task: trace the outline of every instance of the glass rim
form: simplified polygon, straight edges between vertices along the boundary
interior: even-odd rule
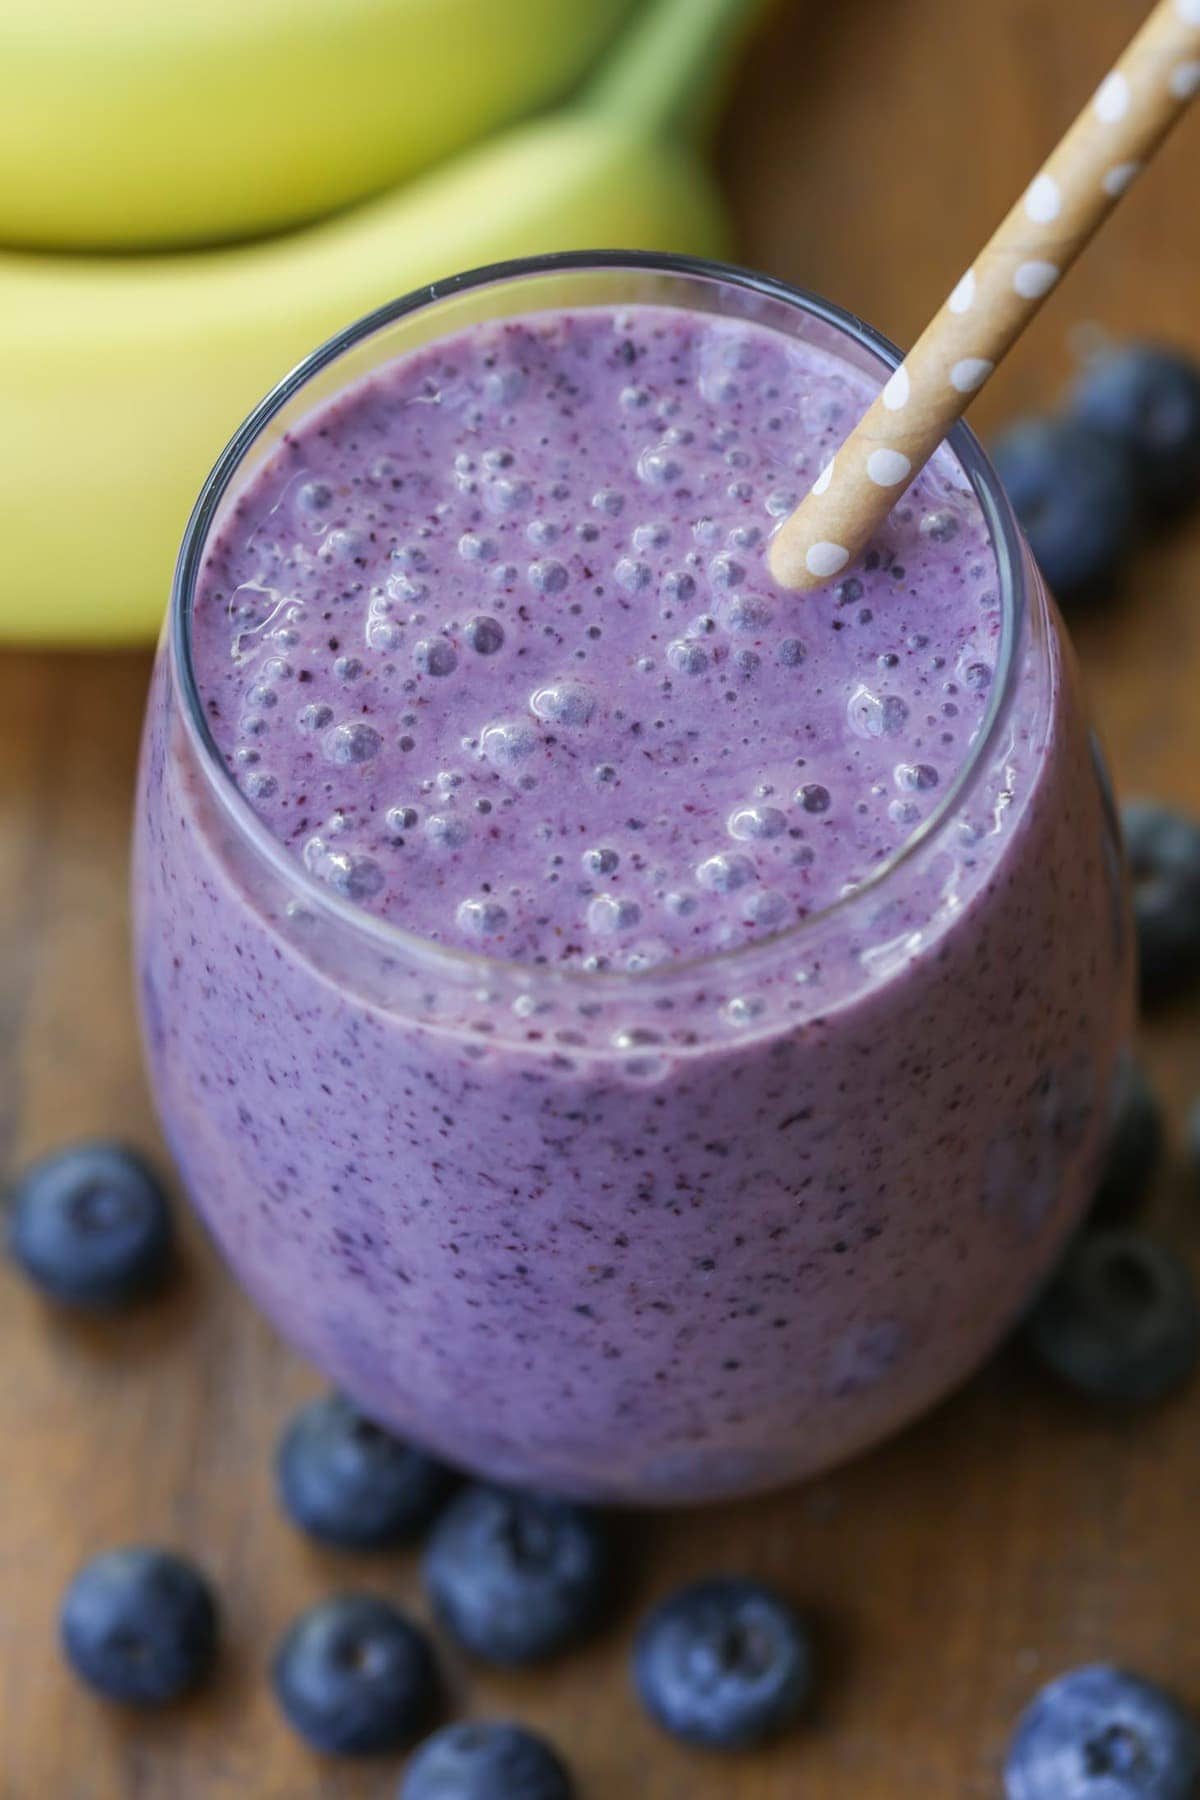
[[[893,342],[859,316],[806,289],[739,265],[675,254],[617,250],[552,252],[483,265],[403,294],[351,322],[304,357],[252,409],[227,443],[201,487],[183,534],[170,592],[167,635],[173,673],[200,766],[232,826],[285,882],[338,925],[386,951],[482,977],[499,975],[613,992],[732,967],[802,943],[818,928],[866,903],[953,821],[1001,732],[1020,670],[1017,653],[1029,603],[1020,528],[993,466],[974,433],[960,420],[945,440],[981,507],[997,569],[1002,625],[995,677],[981,726],[953,780],[932,812],[860,882],[820,909],[771,934],[642,969],[555,967],[441,943],[334,893],[275,837],[241,791],[208,723],[192,656],[192,619],[198,581],[212,527],[250,451],[285,406],[342,356],[386,327],[467,292],[547,274],[626,271],[688,278],[734,288],[806,315],[856,343],[893,370],[904,358]]]

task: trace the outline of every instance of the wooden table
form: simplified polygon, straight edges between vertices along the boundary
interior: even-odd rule
[[[1083,1658],[1114,1657],[1171,1682],[1200,1705],[1200,1634],[1196,1510],[1200,1479],[1200,1393],[1125,1424],[1082,1413],[1046,1387],[1010,1352],[933,1417],[879,1453],[809,1487],[757,1503],[643,1522],[631,1535],[628,1604],[606,1640],[544,1673],[495,1678],[446,1653],[455,1691],[472,1710],[512,1712],[552,1733],[577,1769],[582,1800],[950,1800],[998,1794],[998,1765],[1013,1716],[1042,1678]],[[280,1723],[262,1676],[271,1643],[294,1611],[339,1583],[372,1584],[423,1610],[412,1557],[367,1561],[310,1549],[283,1524],[270,1496],[272,1440],[291,1406],[318,1385],[259,1321],[191,1228],[186,1282],[172,1298],[116,1328],[86,1327],[50,1315],[14,1280],[3,1278],[0,1336],[0,1793],[4,1800],[264,1800],[392,1795],[397,1765],[352,1770],[313,1760]],[[746,260],[824,290],[907,340],[1139,18],[1143,0],[992,0],[843,0],[822,6],[785,5],[744,69],[723,144],[725,170],[741,216]],[[0,656],[0,841],[4,869],[0,987],[0,1148],[5,1164],[84,1131],[114,1132],[157,1146],[135,1039],[127,952],[126,837],[147,657]],[[728,1761],[687,1754],[654,1734],[630,1699],[625,1665],[632,1620],[653,1594],[712,1567],[747,1569],[778,1582],[818,1619],[824,1676],[814,1721],[770,1753]],[[53,1642],[56,1607],[66,1576],[94,1549],[138,1537],[188,1546],[217,1576],[226,1609],[228,1651],[212,1691],[166,1718],[132,1723],[93,1703],[62,1672]],[[1200,806],[1200,521],[1143,550],[1112,612],[1080,623],[1077,638],[1120,783]],[[1155,332],[1199,350],[1200,209],[1195,203],[1200,121],[1191,122],[1060,294],[978,412],[983,425],[1056,394],[1081,320],[1121,334]],[[1181,1109],[1200,1084],[1200,1006],[1153,1022],[1144,1049],[1176,1122],[1176,1168],[1161,1181],[1155,1213],[1196,1246],[1195,1202],[1177,1165]],[[958,150],[937,179],[920,140],[934,124]]]

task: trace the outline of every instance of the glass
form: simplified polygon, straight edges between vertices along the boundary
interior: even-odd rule
[[[1004,619],[986,722],[940,805],[872,878],[803,924],[731,951],[633,973],[551,971],[442,947],[365,913],[316,882],[268,833],[236,789],[209,733],[191,662],[189,617],[206,546],[248,477],[317,403],[396,357],[472,322],[567,306],[652,302],[742,317],[814,341],[883,379],[899,355],[869,327],[821,300],[737,269],[633,253],[554,256],[471,273],[387,306],[314,353],[250,416],[209,477],[186,532],[148,710],[138,805],[134,880],[136,949],[148,1062],[164,1126],[189,1191],[242,1283],[290,1340],[375,1417],[453,1461],[496,1478],[625,1502],[693,1501],[770,1486],[829,1466],[889,1432],[957,1384],[1009,1328],[1085,1205],[1104,1140],[1109,1091],[1131,1014],[1131,961],[1125,892],[1112,807],[1061,627],[980,446],[963,426],[950,442],[991,529]],[[988,884],[958,892],[973,844],[1003,837]],[[1034,771],[1021,793],[1011,768],[1018,745]]]

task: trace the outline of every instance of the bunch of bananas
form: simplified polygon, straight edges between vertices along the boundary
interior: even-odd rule
[[[499,258],[560,249],[626,246],[718,254],[726,242],[722,211],[697,150],[697,128],[711,111],[715,73],[762,0],[171,0],[8,0],[0,13],[0,244],[0,360],[0,638],[37,642],[144,641],[159,624],[181,527],[205,473],[241,416],[311,346],[372,307],[428,281]],[[510,121],[567,89],[572,96],[523,124]]]

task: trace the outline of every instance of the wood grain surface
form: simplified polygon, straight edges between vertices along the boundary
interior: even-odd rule
[[[626,1529],[628,1597],[605,1640],[543,1673],[496,1678],[445,1652],[452,1690],[465,1710],[512,1713],[550,1732],[575,1767],[582,1800],[963,1800],[999,1794],[999,1764],[1012,1718],[1041,1679],[1079,1659],[1114,1657],[1170,1682],[1200,1706],[1200,1594],[1195,1517],[1200,1478],[1200,1391],[1139,1419],[1115,1423],[1068,1405],[1009,1352],[938,1413],[880,1452],[811,1486],[752,1504],[640,1521]],[[172,1296],[122,1325],[82,1326],[49,1314],[16,1280],[0,1274],[0,1795],[5,1800],[381,1800],[395,1793],[399,1763],[346,1768],[307,1755],[277,1717],[263,1674],[273,1639],[298,1608],[338,1585],[367,1584],[424,1610],[412,1557],[350,1558],[306,1546],[281,1522],[270,1493],[271,1446],[290,1407],[320,1384],[260,1323],[189,1222],[186,1277]],[[908,342],[1141,17],[1142,0],[996,0],[984,7],[948,0],[785,1],[742,72],[721,147],[748,261],[824,291]],[[158,1149],[135,1037],[127,950],[126,845],[146,657],[0,656],[0,1153],[4,1166],[83,1131],[113,1132]],[[631,1623],[646,1603],[678,1581],[719,1566],[775,1580],[817,1620],[824,1677],[812,1722],[769,1753],[729,1760],[686,1753],[655,1734],[630,1699],[626,1662]],[[227,1652],[212,1690],[166,1717],[132,1722],[93,1703],[61,1672],[53,1636],[57,1601],[68,1574],[94,1549],[139,1537],[186,1546],[212,1571],[224,1598]],[[984,431],[1006,414],[1050,402],[1084,333],[1157,334],[1200,351],[1200,120],[1185,127],[1046,312],[978,410]],[[1142,549],[1114,606],[1075,632],[1121,790],[1151,791],[1200,808],[1200,520]],[[1173,1161],[1153,1200],[1156,1217],[1197,1250],[1197,1199],[1180,1168],[1183,1106],[1200,1087],[1200,1002],[1147,1026],[1144,1052],[1172,1111]],[[955,150],[939,170],[928,143],[935,137]]]

